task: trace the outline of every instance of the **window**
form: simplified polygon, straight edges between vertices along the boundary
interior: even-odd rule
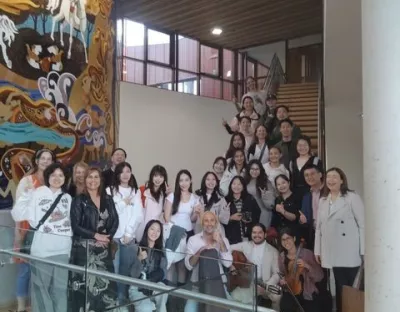
[[[129,59],[124,59],[123,63],[122,74],[124,81],[126,81],[139,84],[143,84],[144,82],[144,63],[142,62]]]
[[[172,90],[172,84],[174,80],[172,76],[172,71],[170,68],[166,67],[157,66],[149,64],[147,66],[147,80],[146,84],[149,86],[159,87],[164,85],[163,89],[167,84],[168,88],[165,89],[170,89],[168,84],[171,84],[171,89],[169,90]]]
[[[157,62],[168,64],[170,63],[170,35],[153,30],[148,29],[148,60],[151,60]]]
[[[220,98],[221,96],[221,82],[220,80],[206,77],[202,76],[200,80],[200,95],[203,96],[215,98]]]
[[[231,101],[234,93],[233,83],[229,82],[224,82],[223,85],[223,99]]]
[[[168,33],[149,28],[142,24],[125,18],[116,20],[116,41],[117,45],[116,49],[117,63],[116,75],[119,80],[195,95],[205,96],[218,99],[231,100],[234,94],[240,100],[245,90],[244,80],[247,75],[256,76],[257,86],[262,87],[268,73],[268,67],[253,59],[248,58],[246,54],[219,47],[211,47],[191,38],[174,33]]]
[[[179,72],[178,77],[178,85],[177,90],[178,92],[187,93],[195,95],[199,94],[198,93],[197,86],[198,88],[198,82],[197,84],[198,79],[196,74],[194,74],[183,72]]]
[[[199,69],[199,64],[198,60],[199,56],[199,45],[198,41],[181,36],[178,36],[178,67],[180,70],[184,70],[197,73]]]
[[[247,61],[247,72],[246,76],[250,76],[254,77],[255,75],[255,63],[251,62],[252,61]]]
[[[144,42],[145,28],[143,24],[138,23],[125,19],[124,22],[123,37],[124,35],[124,56],[137,59],[144,60]]]
[[[224,49],[223,52],[223,79],[225,80],[229,80],[233,81],[234,79],[234,54],[232,51]]]
[[[201,73],[209,74],[211,75],[218,76],[219,74],[218,66],[219,62],[219,50],[214,48],[209,47],[204,45],[201,45],[200,53]]]

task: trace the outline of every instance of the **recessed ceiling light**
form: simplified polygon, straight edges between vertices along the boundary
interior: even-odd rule
[[[214,28],[213,28],[211,32],[212,34],[217,36],[221,35],[222,31],[222,29],[217,27],[216,27]]]

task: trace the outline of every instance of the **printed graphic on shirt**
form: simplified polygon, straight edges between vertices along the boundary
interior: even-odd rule
[[[42,233],[49,233],[61,235],[68,235],[68,236],[72,234],[71,228],[71,224],[69,219],[69,215],[70,205],[68,198],[64,197],[63,196],[57,206],[45,222],[45,224],[41,228]],[[49,210],[53,203],[55,199],[43,198],[39,198],[38,202],[39,210],[41,213],[39,220]]]

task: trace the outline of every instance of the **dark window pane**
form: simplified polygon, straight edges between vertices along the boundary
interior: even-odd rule
[[[174,89],[172,87],[173,80],[172,75],[172,70],[169,68],[147,64],[147,85],[161,88],[170,90]]]
[[[233,80],[234,78],[234,54],[232,51],[224,49],[223,52],[223,71],[224,71],[223,75],[223,79],[229,80]]]
[[[243,76],[243,65],[242,63],[243,57],[241,53],[238,53],[238,80],[242,80]]]
[[[255,73],[255,64],[253,62],[247,61],[247,76],[251,76],[254,77]]]
[[[170,64],[170,35],[153,30],[149,29],[148,32],[148,60],[156,61],[162,63]]]
[[[221,98],[221,81],[219,80],[214,79],[206,77],[201,77],[200,84],[200,95],[203,96],[215,98]]]
[[[117,59],[116,66],[116,70],[115,75],[116,73],[116,78],[119,82],[122,78],[123,80],[122,74],[122,70],[123,62],[121,57],[118,57]]]
[[[124,55],[130,57],[143,60],[144,58],[144,25],[139,23],[124,19]]]
[[[238,87],[237,100],[240,102],[243,95],[243,92],[242,83],[240,80],[238,83]]]
[[[257,77],[266,77],[268,73],[268,68],[265,66],[261,64],[258,64],[257,67]]]
[[[201,45],[201,72],[218,76],[219,75],[218,70],[218,60],[219,58],[218,53],[218,49],[215,49],[207,46]]]
[[[178,47],[179,61],[178,65],[180,69],[191,71],[197,73],[199,69],[198,66],[198,61],[199,53],[198,49],[199,45],[198,41],[188,38],[182,36],[178,36]]]
[[[136,61],[128,59],[124,59],[123,62],[123,68],[122,66],[123,74],[123,80],[129,82],[140,84],[144,83],[143,79],[144,67],[144,63],[139,61]]]
[[[233,94],[234,90],[233,83],[228,82],[224,82],[223,87],[223,99],[231,101],[232,99]]]
[[[179,72],[178,77],[178,86],[177,90],[178,92],[187,93],[191,94],[196,95],[198,94],[197,85],[197,75],[191,73]]]

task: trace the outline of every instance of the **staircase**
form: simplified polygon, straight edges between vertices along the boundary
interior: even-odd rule
[[[281,84],[277,92],[277,101],[278,105],[284,105],[288,106],[290,111],[289,114],[291,120],[301,129],[303,134],[311,138],[311,149],[315,154],[318,150],[318,83],[296,83],[294,84]]]

